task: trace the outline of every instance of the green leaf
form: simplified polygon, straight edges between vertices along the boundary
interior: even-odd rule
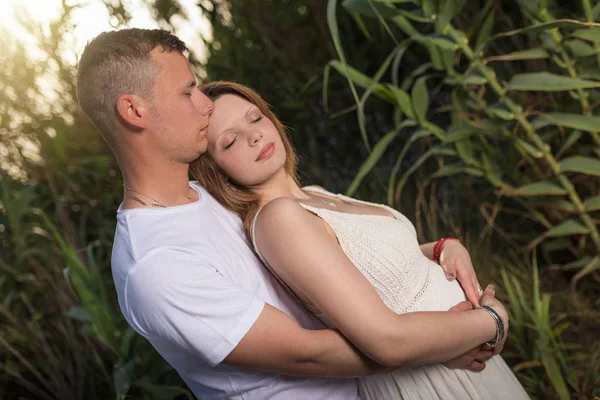
[[[583,70],[579,73],[579,77],[585,79],[589,79],[600,80],[600,68],[592,66],[591,67],[583,68]]]
[[[594,20],[595,19],[597,19],[600,15],[600,3],[596,3],[598,4],[595,4],[592,10]]]
[[[466,4],[467,0],[442,0],[439,11],[438,16],[439,31],[443,31],[444,28],[448,25],[451,20]]]
[[[596,270],[596,269],[600,268],[600,256],[596,256],[598,257],[595,257],[591,260],[574,276],[573,277],[571,283],[572,287],[575,287],[576,284],[580,279]]]
[[[442,62],[446,71],[446,75],[450,76],[454,75],[454,67],[456,51],[454,50],[446,50],[440,49],[441,56]]]
[[[421,6],[425,14],[429,16],[433,15],[438,13],[438,1],[436,0],[420,0]]]
[[[429,56],[433,64],[435,69],[439,71],[443,71],[444,69],[444,63],[442,58],[441,49],[438,47],[430,43],[424,42],[422,42],[422,45],[426,47],[429,53]]]
[[[586,57],[595,55],[598,52],[594,48],[585,42],[577,39],[569,40],[564,42],[565,47],[576,57]]]
[[[574,156],[563,160],[560,163],[560,171],[565,172],[569,171],[572,172],[576,172],[584,174],[596,176],[600,176],[600,160],[593,158],[582,156]]]
[[[585,199],[584,206],[586,211],[595,211],[600,210],[600,195],[593,197],[586,200]]]
[[[530,33],[542,31],[548,31],[555,28],[579,28],[596,27],[600,26],[600,24],[592,23],[581,22],[574,20],[563,19],[561,20],[555,20],[551,22],[533,25],[527,27],[514,30],[497,34],[492,37],[491,40],[494,40],[501,37],[513,36],[514,35],[526,33]]]
[[[395,86],[391,85],[385,85],[394,95],[396,99],[396,103],[400,108],[404,115],[411,119],[416,119],[416,116],[413,110],[411,100],[409,94],[405,91]]]
[[[477,169],[465,166],[460,164],[454,165],[446,165],[441,168],[433,174],[432,173],[431,178],[435,178],[451,176],[456,175],[462,173],[466,173],[471,175],[480,177],[484,175],[483,172]]]
[[[503,193],[512,196],[534,196],[557,195],[563,195],[567,193],[566,189],[561,186],[555,182],[551,181],[541,181],[524,185],[514,189],[508,190],[504,190]]]
[[[589,234],[589,229],[579,221],[574,219],[569,219],[564,222],[552,228],[545,233],[545,237],[555,237],[568,236],[578,234]]]
[[[572,213],[576,213],[577,211],[576,207],[569,201],[564,199],[553,197],[542,198],[538,197],[534,197],[526,203],[532,207],[539,208],[548,208],[553,209],[560,210]]]
[[[465,164],[478,167],[480,165],[479,161],[475,157],[474,148],[472,143],[468,140],[463,140],[465,141],[456,142],[455,147],[459,156]]]
[[[415,83],[412,90],[411,94],[413,105],[414,110],[418,120],[421,122],[425,121],[426,117],[426,113],[429,106],[429,94],[426,83],[426,77],[420,77]]]
[[[538,48],[530,49],[512,52],[503,55],[490,57],[486,59],[487,62],[496,61],[507,61],[520,60],[543,59],[550,57],[548,53],[545,49]]]
[[[355,21],[355,22],[367,39],[371,39],[371,35],[362,18],[360,14],[357,13],[352,11],[348,11],[351,16]]]
[[[422,10],[415,9],[414,11],[399,10],[400,13],[407,18],[416,22],[423,23],[432,23],[432,22],[431,18],[425,15]]]
[[[437,35],[419,35],[412,38],[417,42],[423,44],[430,44],[438,47],[445,50],[450,50],[454,51],[454,50],[458,49],[458,45],[453,41],[445,36]]]
[[[378,13],[383,17],[389,19],[402,14],[400,12],[398,9],[389,6],[380,2],[370,2],[367,0],[345,0],[341,3],[344,8],[350,11],[369,17],[378,17]]]
[[[575,30],[571,35],[571,36],[590,41],[595,42],[600,42],[600,28],[596,27],[592,27],[594,28],[581,29]]]
[[[565,141],[556,155],[557,158],[561,157],[562,154],[569,149],[572,145],[576,143],[578,139],[582,136],[582,133],[578,130],[573,130],[566,140]]]
[[[521,148],[530,155],[535,158],[541,158],[543,155],[542,151],[538,149],[533,145],[521,139],[517,138],[516,141],[517,146]]]
[[[430,157],[434,155],[452,156],[456,156],[456,152],[450,148],[438,147],[434,147],[429,150],[420,156],[402,176],[398,182],[394,194],[395,199],[399,199],[403,188],[410,176]]]
[[[515,115],[512,111],[508,110],[504,104],[500,104],[496,103],[488,107],[488,110],[492,115],[504,120],[508,120],[509,121],[515,119]]]
[[[135,360],[133,359],[124,364],[118,364],[115,368],[113,373],[114,385],[114,389],[116,393],[116,399],[119,400],[125,397],[130,385],[134,367],[135,367]]]
[[[592,88],[596,88],[600,87],[600,82],[593,81],[574,78],[543,72],[538,73],[515,74],[507,85],[507,90],[534,91],[559,91]]]
[[[483,85],[487,83],[487,78],[484,77],[480,75],[473,73],[465,77],[462,82],[466,85]]]
[[[348,65],[346,65],[337,60],[332,60],[329,64],[343,76],[345,77],[355,84],[365,89],[372,88],[374,94],[383,99],[393,104],[395,103],[396,98],[384,85],[379,83],[368,76]]]
[[[481,28],[476,42],[475,49],[480,49],[484,44],[488,42],[492,34],[494,28],[495,18],[495,12],[493,9],[488,15],[485,20]]]
[[[447,143],[453,143],[462,141],[478,133],[477,132],[476,129],[469,125],[465,124],[461,124],[459,125],[454,125],[449,128],[447,134],[445,141]]]
[[[393,18],[393,20],[394,24],[398,26],[405,33],[412,38],[414,38],[421,35],[421,33],[415,29],[408,19],[401,15],[398,16]]]
[[[596,132],[600,127],[600,117],[596,116],[588,116],[580,114],[562,113],[551,113],[538,117],[533,123],[536,127],[536,129],[550,124],[586,131]]]
[[[131,327],[127,327],[124,334],[122,335],[120,348],[120,352],[122,357],[129,357],[129,355],[132,339],[135,337],[136,333]]]
[[[68,315],[71,318],[80,321],[89,322],[91,321],[91,317],[89,313],[85,308],[81,307],[74,307],[69,310]]]
[[[400,124],[395,130],[389,132],[381,138],[373,148],[373,149],[361,167],[347,190],[347,195],[350,196],[357,190],[361,182],[374,167],[392,142],[395,139],[399,132],[405,125]]]

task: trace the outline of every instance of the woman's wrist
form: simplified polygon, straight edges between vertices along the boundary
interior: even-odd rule
[[[504,340],[506,336],[507,332],[507,320],[502,317],[493,307],[484,305],[477,308],[483,310],[490,316],[494,323],[495,329],[495,333],[493,338],[485,342],[490,348],[493,348]]]
[[[460,243],[460,239],[449,237],[445,237],[447,238],[442,238],[437,241],[434,246],[433,251],[433,256],[432,260],[436,262],[436,263],[440,263],[440,257],[444,247],[444,244],[448,241],[457,241]]]

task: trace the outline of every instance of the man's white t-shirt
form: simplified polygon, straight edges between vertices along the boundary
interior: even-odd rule
[[[190,204],[162,209],[155,208],[119,209],[112,258],[112,270],[120,306],[125,318],[134,330],[149,340],[156,349],[178,372],[196,396],[202,399],[226,398],[235,399],[329,399],[358,399],[356,382],[352,379],[316,378],[301,378],[256,370],[237,368],[221,363],[250,329],[267,303],[285,312],[306,329],[322,329],[323,325],[298,305],[261,264],[248,245],[241,220],[223,207],[197,183],[191,181],[190,186],[199,192],[200,200]]]

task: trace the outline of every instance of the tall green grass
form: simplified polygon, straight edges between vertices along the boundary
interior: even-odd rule
[[[600,267],[600,238],[597,213],[600,208],[600,133],[600,118],[593,115],[597,103],[600,74],[596,74],[600,23],[555,18],[541,2],[518,1],[523,19],[529,21],[529,25],[511,31],[494,33],[496,21],[493,2],[489,1],[480,16],[464,32],[454,26],[451,20],[461,11],[464,1],[422,1],[348,0],[342,2],[343,8],[358,20],[373,17],[397,43],[374,76],[367,76],[347,63],[343,41],[336,26],[337,1],[329,1],[329,24],[339,57],[328,64],[325,76],[333,69],[346,77],[355,94],[363,141],[370,153],[347,191],[352,195],[386,152],[394,152],[397,160],[388,175],[387,201],[392,205],[397,204],[411,175],[434,158],[441,164],[426,177],[426,183],[459,175],[468,175],[491,189],[495,198],[502,198],[500,213],[515,207],[523,211],[532,230],[526,234],[508,231],[528,250],[540,244],[550,251],[568,253],[567,261],[581,261],[580,278]],[[364,105],[372,95],[385,100],[394,108],[395,127],[373,145],[367,133]],[[400,75],[403,58],[412,51],[429,56],[421,65],[413,65],[410,74]],[[510,49],[498,55],[496,43],[514,39],[524,37],[531,47]],[[406,168],[402,168],[410,148],[421,141],[430,147]],[[405,138],[403,147],[394,146],[400,136]],[[526,61],[536,59],[538,64],[530,66]],[[534,92],[541,93],[544,101],[539,101]],[[359,98],[356,87],[364,89]]]
[[[600,195],[600,116],[594,115],[600,103],[600,24],[595,22],[600,12],[600,5],[584,0],[578,4],[584,15],[573,15],[551,2],[523,0],[481,3],[447,0],[329,0],[328,22],[338,56],[325,67],[324,101],[327,105],[327,82],[333,71],[345,77],[353,93],[363,143],[368,153],[346,194],[353,195],[367,179],[385,177],[387,204],[403,209],[411,200],[404,197],[408,185],[418,193],[415,203],[417,229],[433,238],[448,233],[468,235],[472,252],[492,239],[514,256],[490,262],[489,253],[477,261],[496,270],[491,272],[506,295],[512,315],[511,345],[516,371],[530,393],[541,398],[592,398],[598,394],[598,354],[600,343],[591,334],[600,286]],[[384,35],[393,43],[377,70],[369,74],[351,65],[352,44],[346,43],[336,21],[345,13],[350,14],[373,45]],[[387,133],[375,140],[366,112],[373,97],[390,105],[392,126]],[[551,306],[551,296],[542,292],[539,276],[553,271],[561,284],[545,280],[545,285],[553,285],[560,300]],[[582,335],[575,340],[593,348],[587,349],[570,344],[574,333]],[[563,307],[577,307],[578,313],[566,317]],[[478,235],[474,221],[485,220]],[[586,296],[592,297],[587,303],[579,301]],[[470,221],[466,232],[460,225]],[[505,27],[514,21],[522,26]],[[468,210],[456,203],[461,200]]]

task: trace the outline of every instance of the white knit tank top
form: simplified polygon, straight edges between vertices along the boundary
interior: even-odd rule
[[[429,269],[431,261],[424,256],[419,246],[415,229],[411,222],[399,212],[387,206],[356,200],[340,194],[334,194],[316,187],[305,187],[304,190],[318,193],[325,196],[336,198],[344,202],[379,207],[391,212],[395,218],[380,215],[356,214],[314,207],[299,203],[303,207],[321,218],[331,226],[343,250],[359,271],[366,277],[376,290],[386,306],[396,313],[405,313],[411,311],[418,305],[428,286],[429,280]],[[259,257],[275,277],[297,297],[279,276],[275,273],[262,256],[256,244],[254,228],[259,213],[257,213],[252,224],[252,235],[254,248]],[[319,310],[307,307],[313,314],[318,314]]]

